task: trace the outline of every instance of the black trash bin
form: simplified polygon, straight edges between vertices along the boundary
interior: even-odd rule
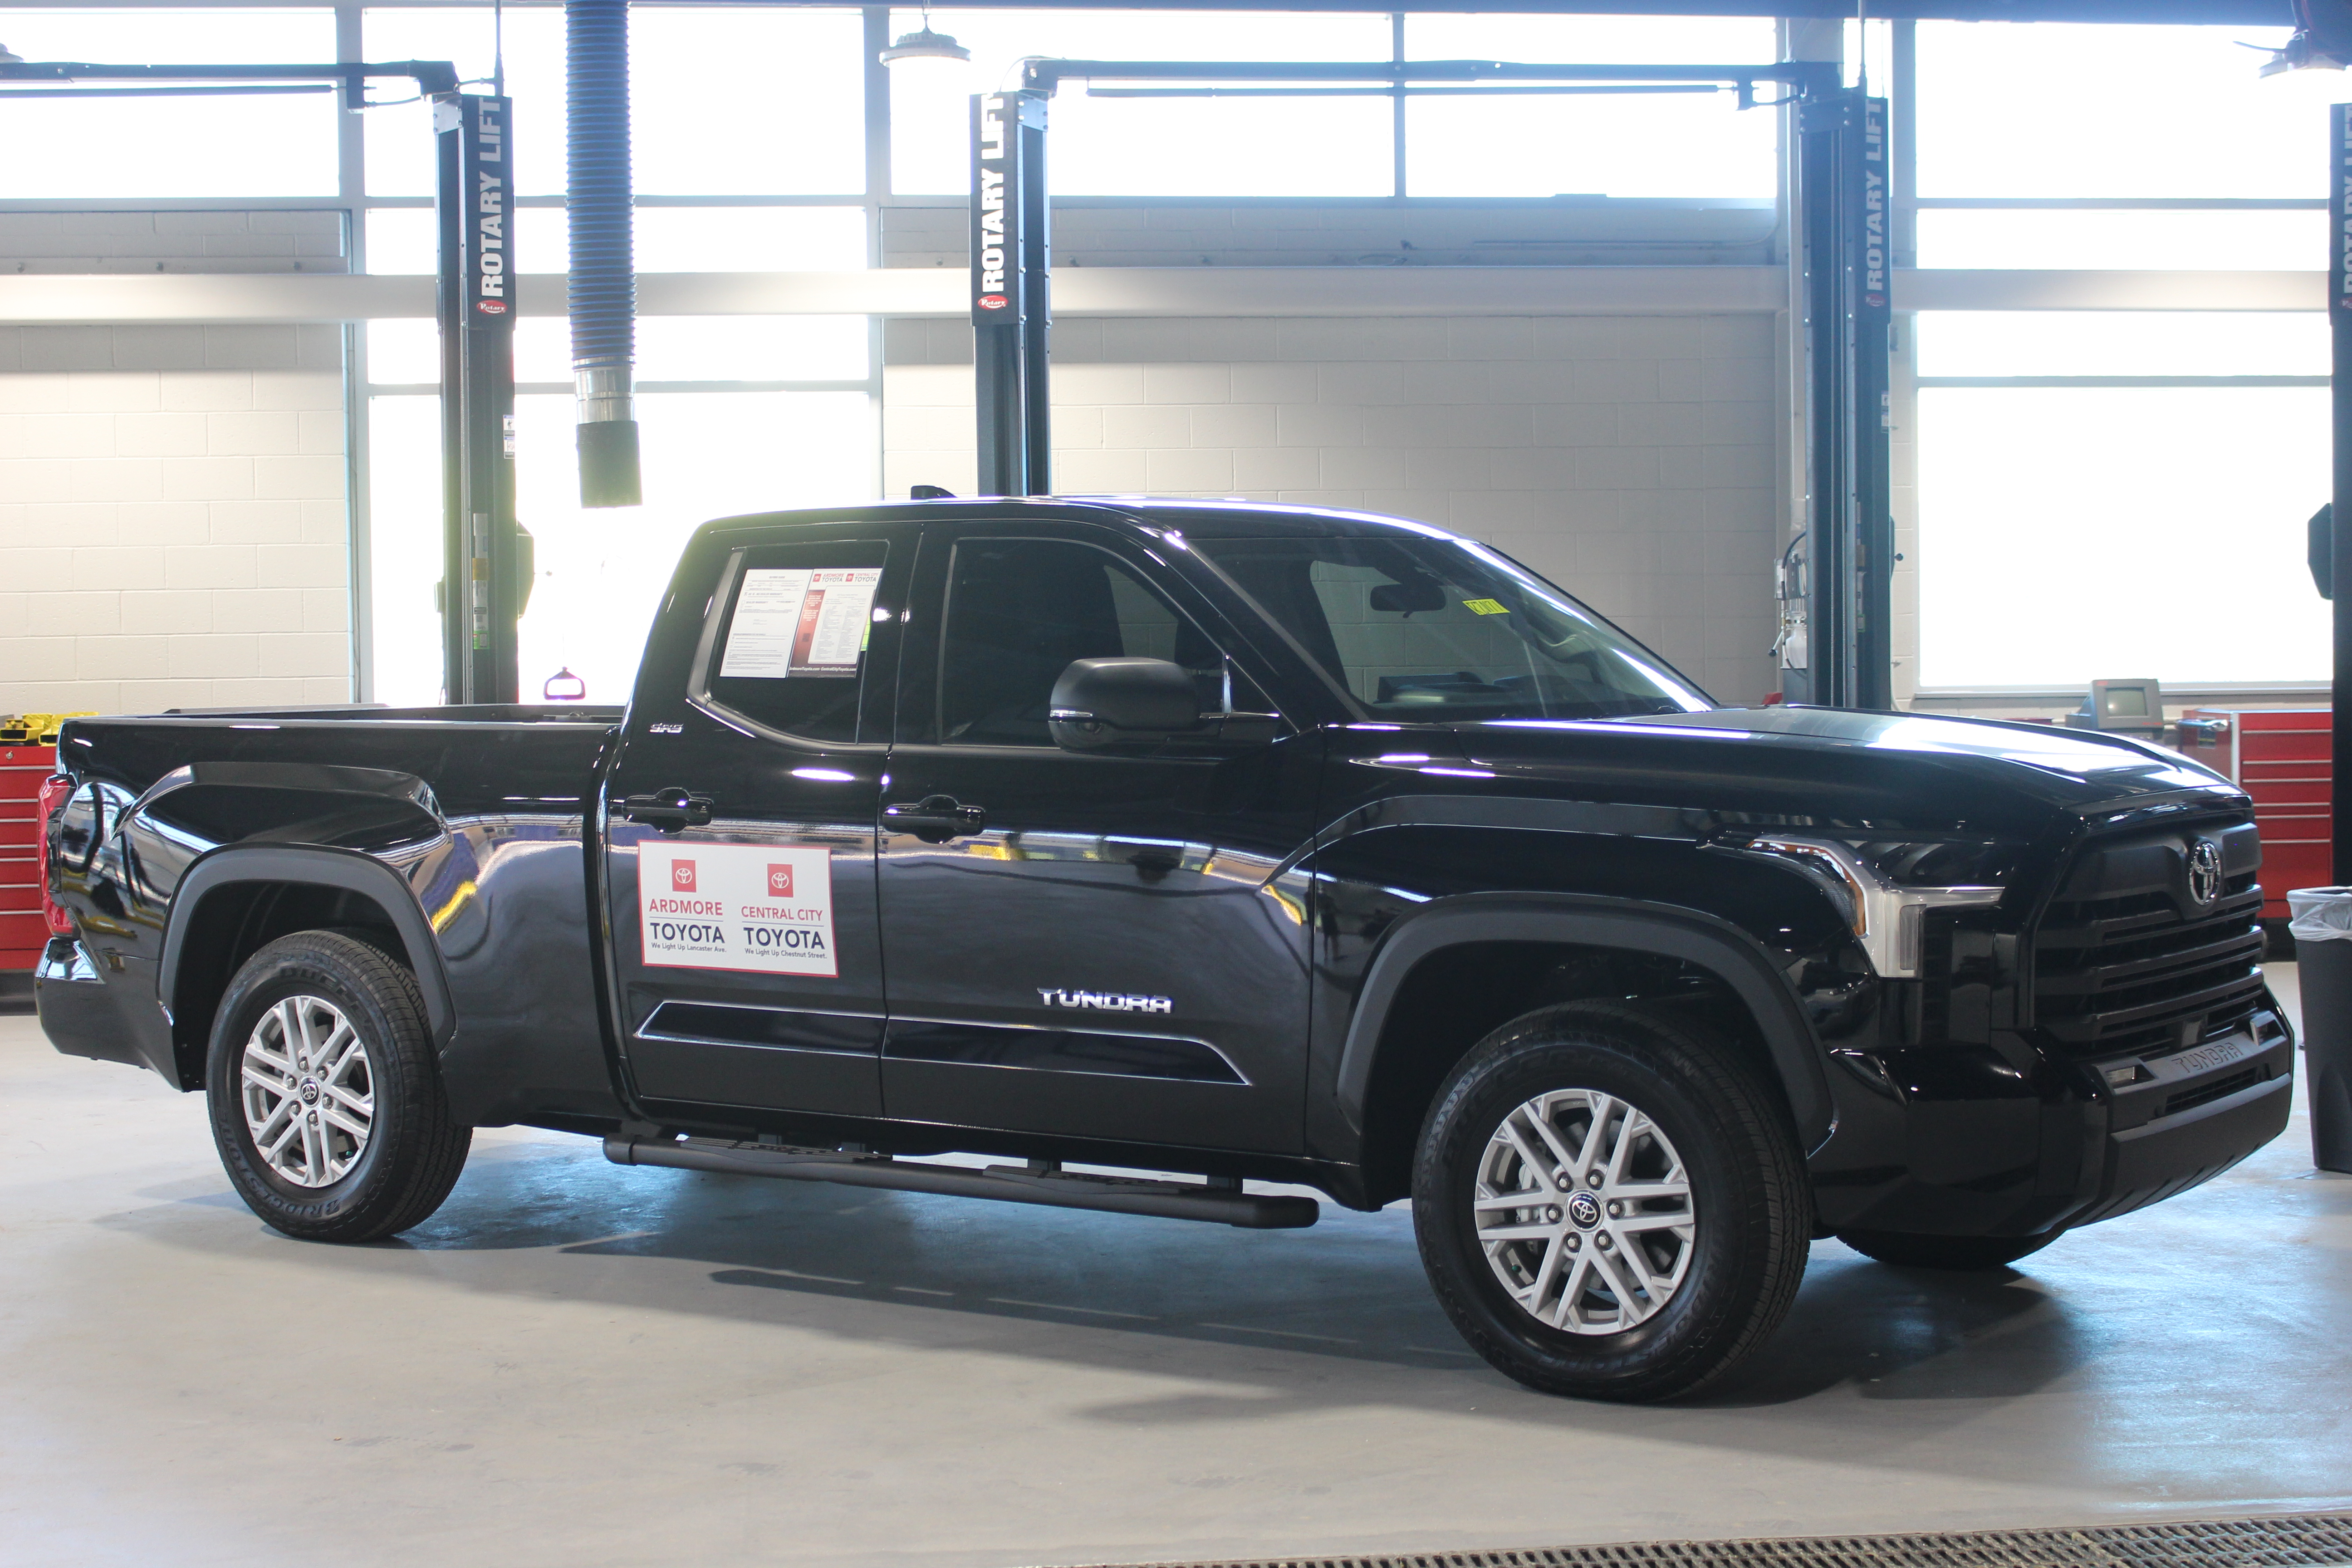
[[[2314,1164],[2322,1170],[2352,1173],[2352,887],[2329,887],[2289,891],[2291,931],[2296,948]]]

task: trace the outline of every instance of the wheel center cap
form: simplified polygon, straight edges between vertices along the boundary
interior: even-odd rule
[[[306,1104],[316,1104],[320,1098],[320,1088],[316,1079],[305,1079],[299,1087],[299,1092],[301,1099]]]
[[[1566,1206],[1569,1219],[1580,1228],[1590,1230],[1599,1226],[1602,1216],[1600,1201],[1589,1192],[1580,1191],[1570,1196]]]

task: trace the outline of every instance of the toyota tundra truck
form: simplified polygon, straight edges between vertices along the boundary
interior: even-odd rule
[[[49,937],[36,982],[41,1025],[61,1052],[144,1068],[205,1100],[228,1179],[269,1226],[315,1242],[367,1243],[425,1221],[452,1191],[476,1127],[521,1124],[599,1139],[611,1161],[1269,1227],[1311,1225],[1324,1198],[1358,1211],[1409,1201],[1423,1265],[1444,1311],[1493,1366],[1538,1391],[1633,1402],[1690,1393],[1725,1375],[1775,1330],[1822,1237],[1897,1267],[1987,1270],[2209,1180],[2279,1133],[2290,1110],[2292,1038],[2262,973],[2260,851],[2247,795],[2183,757],[2132,740],[2041,726],[1787,706],[1727,708],[1572,597],[1485,544],[1395,518],[1240,502],[945,499],[714,521],[693,535],[653,621],[630,704],[189,712],[70,721],[42,805]]]

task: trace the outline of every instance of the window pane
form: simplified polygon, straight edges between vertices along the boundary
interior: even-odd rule
[[[862,392],[648,395],[637,399],[647,505],[638,508],[583,510],[578,503],[573,400],[568,394],[518,398],[518,513],[536,538],[538,578],[520,631],[522,689],[531,700],[562,668],[583,679],[590,702],[627,701],[644,638],[677,554],[695,526],[715,517],[782,509],[850,504],[875,495],[877,444],[872,400]],[[374,646],[377,697],[392,703],[437,701],[442,675],[433,585],[441,574],[437,398],[414,395],[376,397],[371,407]]]
[[[1636,197],[1769,196],[1775,192],[1777,115],[1769,110],[1738,112],[1730,90],[1706,93],[1507,96],[1486,101],[1454,96],[1414,97],[1407,104],[1408,191],[1421,196],[1547,196],[1564,194]],[[1534,63],[1633,64],[1769,62],[1775,58],[1774,25],[1760,18],[1414,15],[1407,22],[1408,56],[1424,59],[1481,58]]]
[[[636,375],[641,382],[738,380],[775,381],[858,380],[868,374],[868,327],[865,317],[774,316],[771,317],[714,316],[710,317],[645,317],[638,320]]]
[[[2329,668],[2330,607],[2314,593],[2305,561],[2306,519],[2329,494],[2328,395],[2325,389],[1926,389],[1919,397],[1921,681],[1927,686],[2084,685],[2092,679],[2147,675],[2174,684],[2326,679]]]
[[[637,6],[630,14],[633,161],[635,189],[651,194],[858,194],[864,185],[862,23],[857,11],[760,6],[684,8]]]
[[[2317,269],[2327,265],[2327,216],[2324,211],[2110,211],[1927,209],[1916,215],[1920,267],[1959,268],[2223,269]]]
[[[2309,69],[2262,79],[2256,74],[2262,57],[2241,42],[2275,47],[2289,36],[2286,26],[2201,26],[1920,22],[1917,26],[1919,117],[1918,191],[1927,196],[2095,196],[2314,197],[2326,195],[2326,104],[2343,94],[2342,78]]]
[[[337,193],[336,95],[320,92],[253,96],[11,100],[0,107],[0,198],[214,197],[331,195]],[[199,11],[101,9],[7,10],[5,41],[13,52],[30,61],[66,60],[132,64],[325,63],[336,58],[332,11]]]
[[[2325,375],[2330,373],[2327,319],[2321,312],[1920,312],[1917,322],[1917,369],[1921,376],[2103,375]]]
[[[512,140],[518,195],[559,195],[565,187],[565,58],[562,13],[555,8],[508,8],[504,14],[505,86],[514,104]],[[374,9],[365,13],[363,37],[369,59],[452,59],[467,91],[487,92],[493,64],[493,26],[489,6],[465,8]],[[368,110],[364,118],[367,188],[373,195],[429,195],[434,194],[436,147],[427,104],[413,103]],[[371,94],[384,100],[406,97],[397,82],[385,82]]]
[[[732,602],[726,607],[723,627],[698,679],[710,700],[761,724],[807,739],[856,742],[873,603],[887,556],[884,542],[839,542],[765,547],[738,552]]]
[[[1204,712],[1222,707],[1223,658],[1204,634],[1108,553],[1083,544],[1038,540],[971,540],[956,545],[940,668],[940,738],[948,742],[1051,746],[1047,718],[1052,688],[1070,663],[1079,658],[1132,657],[1173,660],[1190,670]]]
[[[1087,97],[1086,83],[1063,85],[1050,106],[1052,184],[1056,194],[1201,195],[1387,195],[1392,184],[1389,105],[1378,99],[1116,100]],[[901,194],[951,194],[970,190],[969,96],[1008,83],[1014,62],[1026,56],[1113,59],[1382,60],[1390,57],[1389,21],[1381,16],[1219,13],[1212,20],[1168,13],[961,10],[934,16],[935,29],[950,33],[973,54],[966,68],[929,63],[895,68],[891,79],[894,190]],[[893,11],[893,37],[922,26],[919,11]]]
[[[636,210],[634,238],[636,267],[640,272],[843,270],[861,268],[867,263],[865,209],[851,207],[640,207]]]

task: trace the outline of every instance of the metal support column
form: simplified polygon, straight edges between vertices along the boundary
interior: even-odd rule
[[[975,96],[972,100],[973,189],[971,213],[971,280],[980,494],[1000,496],[1043,495],[1051,491],[1049,223],[1045,159],[1046,95],[1025,91]]]
[[[2331,825],[2333,882],[2352,885],[2352,837],[2345,826],[2352,812],[2352,104],[2331,106],[2329,162],[2331,213],[2328,314],[2331,340],[2332,522],[2332,776]]]
[[[1807,668],[1802,689],[1791,679],[1790,699],[1824,706],[1882,709],[1892,707],[1891,581],[1894,552],[1888,413],[1890,339],[1888,154],[1885,100],[1840,89],[1799,103],[1798,202],[1807,300],[1808,420],[1812,449],[1807,540],[1810,568]]]
[[[506,98],[447,93],[433,98],[438,154],[439,288],[445,512],[443,602],[445,700],[456,705],[518,701],[517,626],[530,575],[516,520],[513,342],[516,278],[509,230],[511,188],[510,104]]]

